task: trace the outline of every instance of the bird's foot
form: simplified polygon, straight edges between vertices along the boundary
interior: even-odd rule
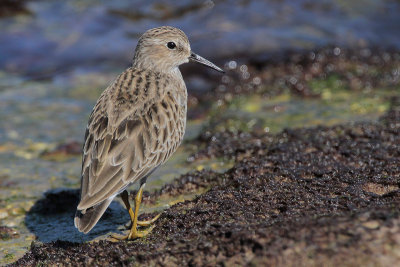
[[[155,226],[156,225],[151,225],[148,229],[144,230],[139,230],[136,228],[132,228],[129,233],[129,234],[124,236],[124,235],[113,234],[110,236],[111,240],[111,241],[115,241],[115,242],[123,240],[132,240],[145,237],[147,235],[152,231]]]
[[[161,215],[161,213],[160,213],[150,220],[141,221],[137,221],[137,225],[143,227],[147,227],[154,223]],[[133,221],[130,221],[132,222],[128,225],[130,226],[126,225],[127,230],[128,229],[131,229],[133,225]]]
[[[128,235],[126,236],[112,235],[111,237],[117,240],[117,241],[122,240],[131,240],[143,237],[150,233],[155,226],[156,225],[152,225],[160,216],[162,214],[159,214],[150,220],[144,221],[138,221],[138,213],[142,198],[143,190],[145,184],[143,183],[135,197],[135,211],[131,208],[129,203],[128,196],[127,192],[123,191],[122,198],[129,212],[130,217],[132,222],[130,231]],[[137,228],[138,226],[149,227],[148,229],[144,230],[138,230]]]

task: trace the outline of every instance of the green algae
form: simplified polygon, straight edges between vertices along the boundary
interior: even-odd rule
[[[10,261],[14,260],[14,254],[10,253],[7,253],[4,257],[5,262],[6,261]]]
[[[214,105],[211,112],[211,117],[209,123],[206,127],[219,131],[245,132],[254,131],[262,131],[276,133],[287,127],[305,127],[319,125],[331,125],[350,122],[369,120],[375,120],[386,112],[390,105],[390,97],[400,94],[400,87],[392,88],[383,88],[371,90],[357,91],[349,90],[343,83],[338,76],[332,75],[325,79],[311,80],[310,85],[313,92],[320,95],[316,98],[301,98],[288,93],[271,97],[256,95],[236,97],[224,105]]]

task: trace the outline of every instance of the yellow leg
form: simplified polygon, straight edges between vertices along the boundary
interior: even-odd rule
[[[129,202],[129,196],[127,191],[125,190],[121,193],[121,197],[124,203],[126,208],[129,212],[130,218],[131,218],[131,222],[133,225],[134,217],[134,213]],[[153,219],[144,221],[137,221],[137,225],[139,226],[143,226],[144,227],[149,226],[155,222],[160,216],[161,214],[156,215]],[[139,193],[140,192],[136,193],[139,194]],[[140,200],[141,202],[141,199]]]
[[[129,212],[132,223],[132,226],[130,232],[127,236],[122,237],[113,235],[112,237],[118,240],[130,239],[134,239],[138,238],[143,237],[149,233],[151,232],[151,231],[154,227],[154,225],[149,228],[150,229],[140,231],[136,228],[139,226],[149,226],[157,220],[161,214],[158,214],[157,216],[150,220],[144,221],[138,221],[138,214],[142,198],[143,193],[143,189],[145,185],[146,184],[142,184],[138,192],[135,197],[135,211],[134,213],[130,205],[128,197],[128,194],[126,190],[121,194],[122,199],[126,207]]]

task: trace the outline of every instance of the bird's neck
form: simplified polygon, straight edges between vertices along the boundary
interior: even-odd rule
[[[154,64],[149,60],[137,59],[139,58],[134,58],[132,65],[133,68],[142,70],[149,71],[156,73],[159,73],[163,75],[166,75],[175,80],[183,82],[183,78],[181,73],[178,67],[177,66],[173,67],[164,66],[163,64]]]
[[[177,78],[179,77],[182,78],[182,75],[181,75],[178,67],[170,64],[172,63],[159,57],[154,57],[157,55],[149,55],[143,56],[142,53],[136,53],[133,59],[132,66],[133,67],[139,69],[147,70],[149,71],[161,73],[174,76]]]
[[[169,76],[170,75],[178,80],[182,80],[183,82],[183,78],[181,73],[178,67],[174,67],[176,68],[172,68],[169,72]]]

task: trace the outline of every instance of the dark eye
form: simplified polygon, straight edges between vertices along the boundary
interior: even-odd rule
[[[173,42],[169,42],[168,41],[167,46],[169,49],[174,49],[176,46],[177,45]]]

